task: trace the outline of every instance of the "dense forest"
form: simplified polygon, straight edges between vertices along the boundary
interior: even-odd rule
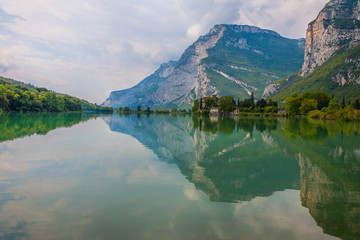
[[[45,88],[36,87],[30,84],[27,84],[17,81],[0,77],[0,111],[32,112],[59,112],[82,111],[111,112],[114,109],[105,107],[105,108],[71,96],[54,92]]]

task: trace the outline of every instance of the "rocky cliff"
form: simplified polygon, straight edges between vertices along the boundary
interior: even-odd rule
[[[250,26],[228,25],[215,25],[207,35],[202,36],[184,52],[178,61],[164,64],[153,74],[132,88],[120,91],[112,92],[110,96],[103,104],[104,106],[121,107],[128,106],[135,109],[139,104],[142,108],[149,107],[165,108],[174,107],[190,107],[194,99],[215,93],[219,95],[231,95],[237,98],[247,98],[252,91],[259,98],[267,85],[300,69],[303,59],[304,39],[295,40],[284,38],[275,32]]]
[[[309,24],[306,35],[306,39],[305,58],[301,73],[301,76],[305,76],[312,72],[316,67],[322,64],[331,57],[334,53],[340,49],[348,49],[353,47],[359,43],[360,37],[360,0],[331,0],[325,7],[314,21]]]
[[[275,94],[272,98],[277,101],[281,101],[295,92],[301,94],[305,92],[317,91],[321,91],[339,98],[344,98],[354,100],[358,98],[360,91],[360,57],[360,48],[358,47],[360,42],[360,0],[331,0],[319,14],[317,18],[309,24],[306,35],[306,42],[304,62],[300,73],[293,75],[268,86],[263,93],[263,97],[268,97]]]

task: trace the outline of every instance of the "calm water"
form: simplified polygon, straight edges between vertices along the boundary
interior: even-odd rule
[[[360,146],[359,123],[340,124],[302,120],[220,119],[213,118],[199,119],[188,116],[94,116],[82,114],[1,114],[0,119],[0,239],[215,239],[360,239]]]

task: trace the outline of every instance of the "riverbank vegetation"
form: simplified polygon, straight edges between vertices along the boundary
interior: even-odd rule
[[[353,104],[351,101],[346,102],[344,97],[340,103],[337,98],[332,98],[324,93],[320,92],[313,92],[311,93],[305,93],[301,96],[296,93],[293,94],[285,100],[285,107],[286,113],[290,116],[306,116],[310,118],[314,118],[328,120],[356,121],[360,121],[360,102],[358,98]]]
[[[269,100],[262,99],[256,102],[255,103],[253,92],[249,98],[241,101],[238,99],[236,103],[235,99],[231,96],[226,96],[220,97],[216,102],[216,95],[214,99],[214,97],[203,98],[199,100],[197,99],[194,101],[192,109],[194,115],[201,115],[205,116],[212,115],[232,115],[249,116],[253,115],[260,116],[265,116],[277,114],[279,110],[277,102],[273,102],[270,98]]]
[[[136,110],[134,110],[128,107],[119,107],[118,112],[122,114],[130,114],[134,113],[139,114],[174,114],[178,113],[185,114],[191,114],[191,110],[181,109],[172,108],[170,109],[157,109],[153,110],[148,107],[144,109],[141,108],[141,106],[137,106]]]
[[[30,84],[27,84],[17,81],[0,77],[0,112],[4,111],[8,112],[12,111],[17,112],[70,112],[81,111],[104,112],[112,112],[114,109],[107,107],[101,107],[95,104],[93,104],[81,99],[64,94],[54,92],[45,88],[36,87]]]
[[[344,96],[340,103],[337,98],[331,97],[324,93],[319,91],[315,92],[307,92],[300,96],[299,94],[295,93],[293,94],[285,100],[285,110],[279,110],[278,103],[269,99],[261,99],[255,102],[253,94],[251,94],[250,98],[241,101],[238,99],[237,104],[232,96],[224,96],[218,99],[215,95],[195,100],[192,109],[195,116],[223,115],[235,115],[243,117],[252,116],[260,117],[263,116],[305,116],[310,118],[314,118],[327,120],[360,121],[360,100],[358,99],[352,103],[349,99],[347,102]]]

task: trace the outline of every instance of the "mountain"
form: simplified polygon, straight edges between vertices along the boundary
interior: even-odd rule
[[[288,39],[281,36],[276,32],[251,26],[229,25],[216,25],[205,35],[200,37],[196,42],[186,49],[179,60],[162,64],[158,70],[135,86],[129,89],[112,92],[109,97],[102,105],[116,108],[127,106],[135,108],[139,105],[143,108],[147,107],[168,108],[172,107],[181,108],[189,108],[194,100],[214,93],[220,96],[229,95],[242,99],[247,98],[253,91],[258,99],[267,85],[299,70],[303,61],[305,41],[304,39]]]
[[[360,89],[360,49],[359,45],[360,37],[360,1],[356,0],[331,0],[319,14],[317,18],[308,25],[304,61],[302,70],[298,73],[269,85],[265,90],[263,96],[268,97],[277,92],[272,98],[277,101],[283,100],[294,92],[302,93],[306,92],[319,90],[339,98],[343,97],[354,100],[359,97]]]

